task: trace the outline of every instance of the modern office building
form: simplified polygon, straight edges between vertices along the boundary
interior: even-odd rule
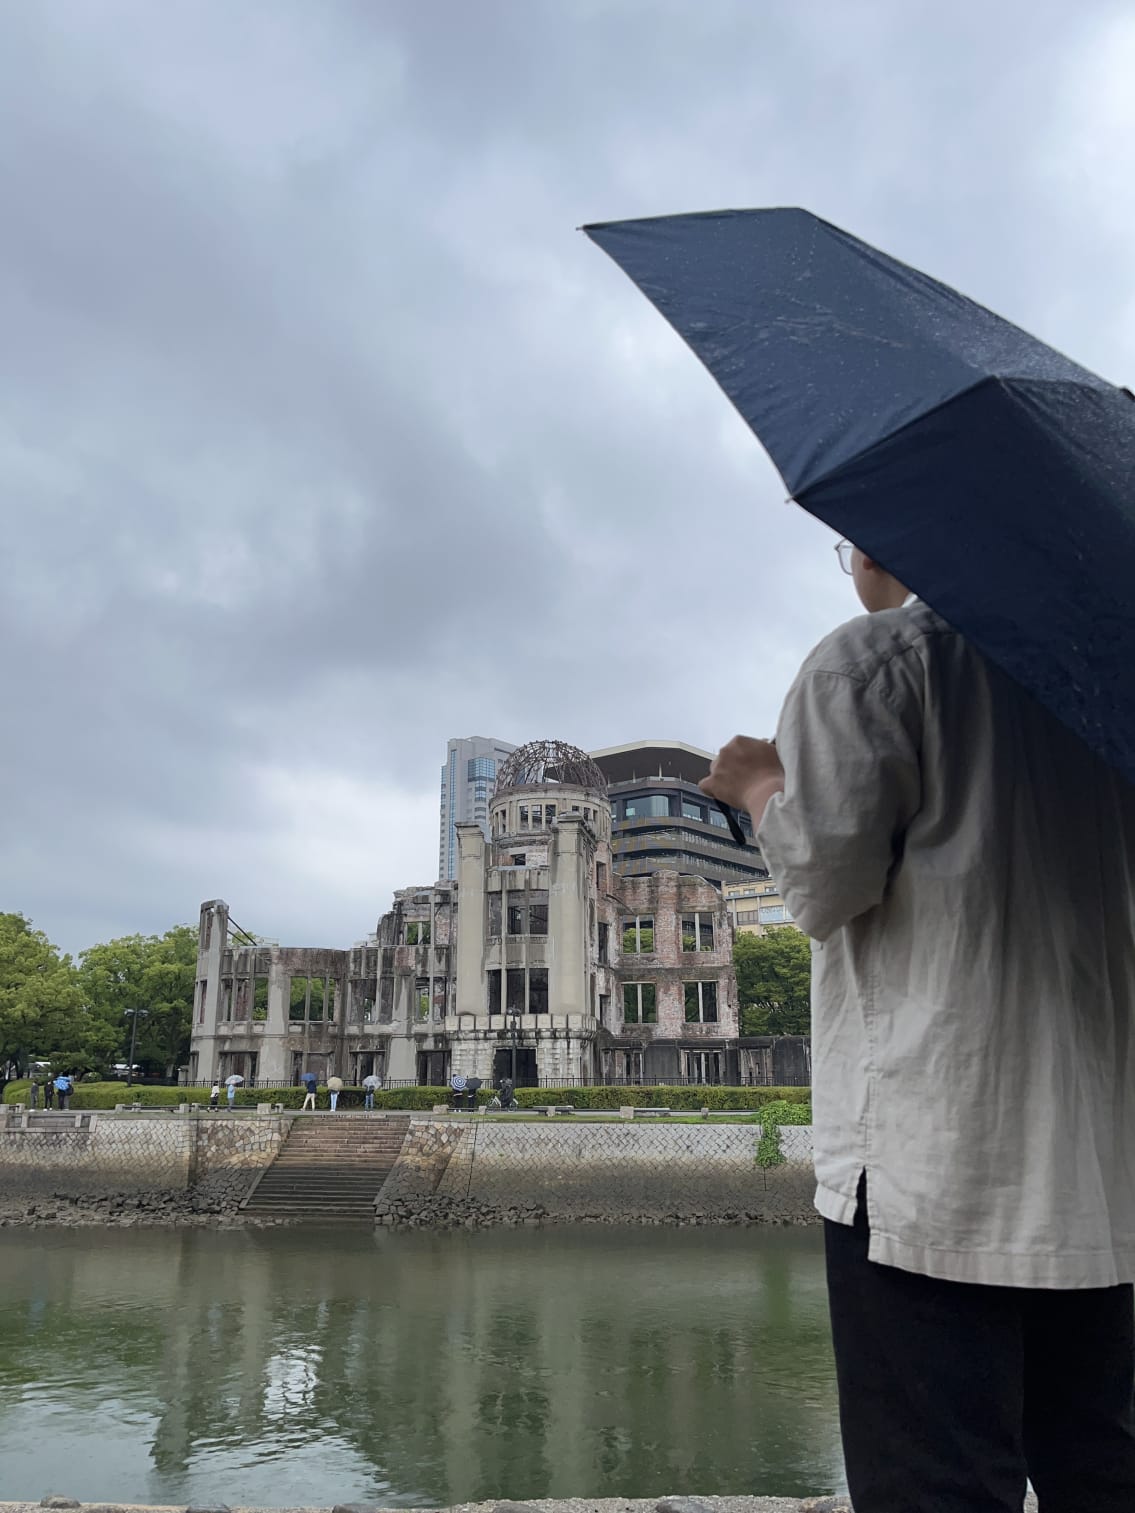
[[[591,756],[607,781],[612,821],[612,849],[616,871],[628,878],[665,870],[703,877],[719,889],[728,883],[759,882],[769,876],[752,834],[747,814],[740,819],[749,843],[744,849],[735,845],[722,812],[698,789],[698,782],[710,772],[711,753],[671,739],[639,742],[591,752]]]
[[[457,825],[467,823],[477,823],[488,838],[488,804],[494,789],[499,765],[517,748],[498,739],[475,736],[449,740],[446,762],[441,771],[438,879],[449,880],[455,879],[457,863]]]
[[[770,880],[728,884],[723,887],[723,896],[735,933],[764,935],[773,930],[784,927],[798,928],[775,883]]]

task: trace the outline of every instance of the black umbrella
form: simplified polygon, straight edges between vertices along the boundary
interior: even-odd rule
[[[583,228],[635,282],[699,356],[765,446],[795,500],[878,560],[1130,779],[1135,780],[1135,409],[1132,397],[960,294],[800,209],[729,211],[610,223]]]

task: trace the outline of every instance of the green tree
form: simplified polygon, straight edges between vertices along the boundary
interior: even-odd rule
[[[807,937],[793,927],[783,927],[762,936],[741,932],[735,938],[734,961],[741,1012],[742,1034],[809,1034],[810,1028],[811,947]]]
[[[78,974],[84,998],[99,1029],[97,1040],[105,1059],[129,1054],[135,1012],[138,1022],[134,1060],[172,1077],[188,1052],[197,961],[197,931],[188,925],[178,925],[159,936],[130,935],[93,946],[82,952]]]
[[[23,1076],[31,1059],[56,1056],[69,1063],[86,1041],[81,994],[70,957],[59,953],[58,949],[20,913],[1,913],[0,918],[0,1073],[5,1066]]]

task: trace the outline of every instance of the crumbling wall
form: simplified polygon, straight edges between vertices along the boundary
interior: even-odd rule
[[[733,960],[733,931],[727,907],[717,889],[702,879],[662,870],[644,877],[616,878],[615,889],[620,911],[620,925],[615,927],[613,944],[620,992],[623,983],[653,983],[656,991],[657,1023],[627,1026],[626,1033],[643,1042],[658,1039],[689,1041],[735,1039],[739,1032],[739,1007]],[[695,1023],[687,1022],[684,983],[705,980],[716,984],[716,1021]],[[624,951],[622,921],[645,916],[653,921],[652,950],[640,953]],[[712,950],[683,950],[682,919],[700,915],[712,920]]]

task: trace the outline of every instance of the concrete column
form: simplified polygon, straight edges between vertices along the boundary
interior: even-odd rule
[[[549,1010],[554,1019],[566,1015],[588,1015],[590,955],[588,935],[589,902],[592,895],[590,871],[591,846],[585,835],[581,816],[570,814],[560,817],[550,837],[549,864],[549,934],[554,945],[549,967]]]
[[[198,1053],[197,1079],[208,1080],[216,1076],[219,1068],[218,1049],[216,1036],[219,1018],[221,986],[221,956],[227,945],[229,912],[224,900],[211,900],[202,904],[200,912],[200,932],[192,1027],[191,1050]],[[204,1018],[201,1017],[201,996],[204,987]]]
[[[454,959],[456,982],[455,1011],[458,1016],[474,1015],[480,1023],[487,1022],[487,990],[484,966],[484,926],[486,851],[484,837],[478,826],[462,824],[457,827],[458,849],[458,894],[457,941]]]
[[[288,1021],[290,994],[290,974],[273,952],[269,962],[267,1015],[260,1047],[259,1076],[266,1080],[290,1082],[292,1067],[292,1051]]]

